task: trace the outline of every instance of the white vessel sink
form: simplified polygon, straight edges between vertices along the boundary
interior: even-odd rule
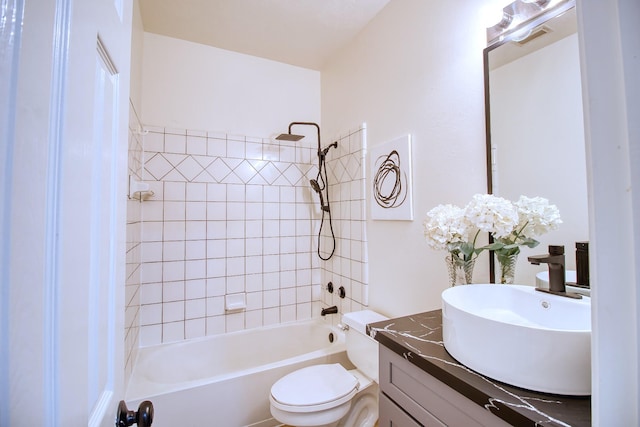
[[[591,395],[591,366],[590,347],[591,331],[590,298],[574,299],[538,292],[533,287],[516,285],[476,284],[452,287],[442,292],[442,302],[444,346],[453,357],[466,366],[490,378],[512,385],[535,391],[565,395]]]

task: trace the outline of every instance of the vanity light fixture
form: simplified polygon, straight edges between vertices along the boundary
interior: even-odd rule
[[[523,39],[529,36],[529,32],[526,27],[530,27],[531,23],[553,11],[556,13],[561,13],[562,9],[567,10],[574,5],[574,0],[516,0],[503,8],[502,19],[496,24],[487,28],[487,45],[489,46],[502,41],[508,36],[513,35],[515,39]]]

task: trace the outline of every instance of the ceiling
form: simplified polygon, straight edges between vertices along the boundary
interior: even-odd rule
[[[139,0],[143,24],[145,31],[216,47],[316,70],[320,70],[329,58],[352,40],[390,0]]]

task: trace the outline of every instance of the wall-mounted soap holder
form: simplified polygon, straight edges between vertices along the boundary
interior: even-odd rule
[[[129,178],[129,194],[128,196],[130,199],[143,201],[147,200],[153,196],[154,192],[150,190],[149,184],[137,180],[134,176],[130,175]]]
[[[243,293],[229,294],[225,295],[225,312],[236,312],[246,310],[246,293],[242,292]]]

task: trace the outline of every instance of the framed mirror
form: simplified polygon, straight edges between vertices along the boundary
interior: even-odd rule
[[[527,262],[527,256],[547,253],[548,245],[565,245],[566,270],[575,270],[575,243],[589,240],[588,228],[587,183],[581,81],[575,6],[571,5],[558,11],[552,11],[524,28],[485,49],[484,56],[488,192],[515,202],[522,195],[530,197],[540,196],[547,199],[558,207],[563,222],[559,228],[538,238],[540,244],[535,248],[522,247],[516,270],[514,283],[534,285],[536,273],[544,270],[546,265],[534,266]],[[496,264],[491,253],[490,264],[490,281],[494,283]]]

